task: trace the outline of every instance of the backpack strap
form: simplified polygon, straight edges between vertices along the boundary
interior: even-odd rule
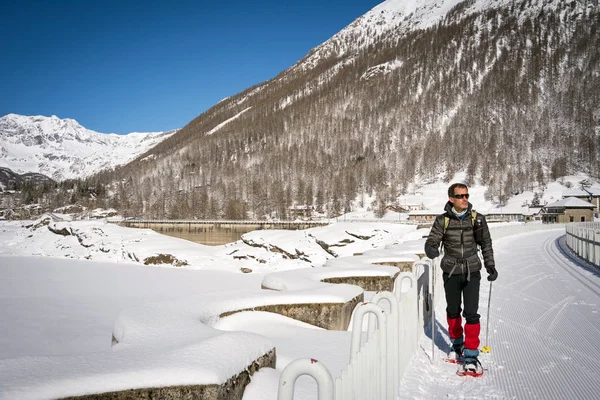
[[[444,217],[444,225],[443,234],[445,234],[449,224],[450,219],[446,214]],[[474,210],[472,210],[471,213],[472,218],[471,221],[472,226],[476,225],[475,224],[475,221],[477,216],[477,212]]]

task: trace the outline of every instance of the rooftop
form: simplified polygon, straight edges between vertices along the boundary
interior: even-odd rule
[[[543,208],[554,208],[558,207],[565,208],[594,208],[595,206],[588,202],[575,197],[567,197],[555,202],[547,205]]]

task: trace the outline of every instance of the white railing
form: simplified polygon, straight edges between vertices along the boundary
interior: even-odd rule
[[[298,377],[305,375],[311,376],[316,380],[318,387],[318,400],[333,400],[334,391],[333,380],[329,371],[324,365],[313,359],[296,359],[287,365],[280,377],[277,400],[292,399],[294,394],[295,383]]]
[[[358,304],[353,313],[352,335],[350,361],[339,377],[325,384],[320,384],[319,379],[330,379],[331,375],[320,372],[320,365],[316,360],[306,359],[297,360],[285,368],[279,382],[278,400],[293,400],[293,387],[298,376],[309,373],[306,368],[300,368],[294,363],[302,361],[303,366],[311,365],[310,369],[315,371],[313,376],[319,384],[319,400],[396,400],[400,380],[413,355],[417,348],[425,318],[432,306],[420,304],[429,301],[428,294],[431,290],[428,276],[424,275],[432,270],[428,261],[420,261],[415,263],[413,270],[425,280],[417,280],[415,274],[408,272],[401,272],[395,279],[394,292],[377,292],[370,302]],[[364,317],[369,317],[366,334],[366,340],[363,340]],[[321,386],[329,387],[332,383],[334,388],[333,393],[321,391]],[[381,307],[380,303],[389,307]]]
[[[353,326],[350,363],[335,382],[335,400],[346,399],[351,400],[368,399],[389,399],[388,394],[389,388],[385,386],[388,379],[387,357],[388,337],[389,329],[395,329],[392,325],[393,320],[388,321],[388,313],[381,307],[373,303],[361,303],[355,308],[353,318]],[[361,348],[363,319],[369,314],[373,315],[377,322],[377,329],[373,330],[374,324],[369,324],[366,343]]]
[[[423,324],[421,320],[422,316],[419,305],[421,301],[428,301],[423,297],[419,298],[417,280],[414,274],[409,272],[401,272],[395,280],[394,292],[399,302],[399,314],[398,351],[395,356],[398,357],[398,375],[402,377],[412,356],[418,347],[418,343],[420,338],[420,334],[423,330]],[[409,288],[404,284],[409,283]]]
[[[566,225],[566,245],[579,256],[595,266],[600,267],[600,223],[597,222],[591,223],[571,223]]]

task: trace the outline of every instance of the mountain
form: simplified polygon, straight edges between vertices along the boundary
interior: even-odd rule
[[[38,173],[32,173],[18,174],[7,168],[0,167],[0,193],[6,190],[21,190],[25,184],[31,184],[32,186],[36,186],[46,184],[52,184],[55,182],[46,176]]]
[[[333,215],[352,209],[374,195],[378,206],[392,203],[409,189],[435,180],[449,180],[458,172],[466,172],[466,181],[487,186],[486,199],[501,205],[517,193],[538,188],[564,175],[580,172],[599,177],[600,123],[600,14],[598,1],[526,0],[389,0],[372,9],[276,77],[222,101],[187,124],[184,128],[124,167],[95,176],[95,181],[112,186],[113,204],[133,215],[164,217],[286,218],[291,205],[306,205]]]
[[[129,162],[139,155],[176,132],[131,133],[126,135],[104,134],[89,130],[83,127],[73,119],[61,119],[55,116],[50,117],[40,116],[26,116],[10,114],[0,117],[0,167],[8,168],[18,173],[34,172],[49,176],[56,180],[60,180],[85,177],[98,172],[103,169],[114,167]]]

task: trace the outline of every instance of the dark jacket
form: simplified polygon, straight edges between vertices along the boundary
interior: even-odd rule
[[[477,219],[472,223],[472,204],[469,203],[467,211],[462,219],[458,218],[452,211],[452,203],[448,202],[445,207],[445,213],[436,217],[425,244],[425,251],[428,257],[435,256],[441,243],[443,244],[444,256],[441,262],[441,268],[445,273],[459,274],[478,271],[481,269],[481,262],[477,254],[478,246],[482,249],[485,268],[489,270],[495,267],[492,245],[489,229],[484,215],[477,213]],[[444,232],[445,217],[449,217],[449,223],[445,233]]]

